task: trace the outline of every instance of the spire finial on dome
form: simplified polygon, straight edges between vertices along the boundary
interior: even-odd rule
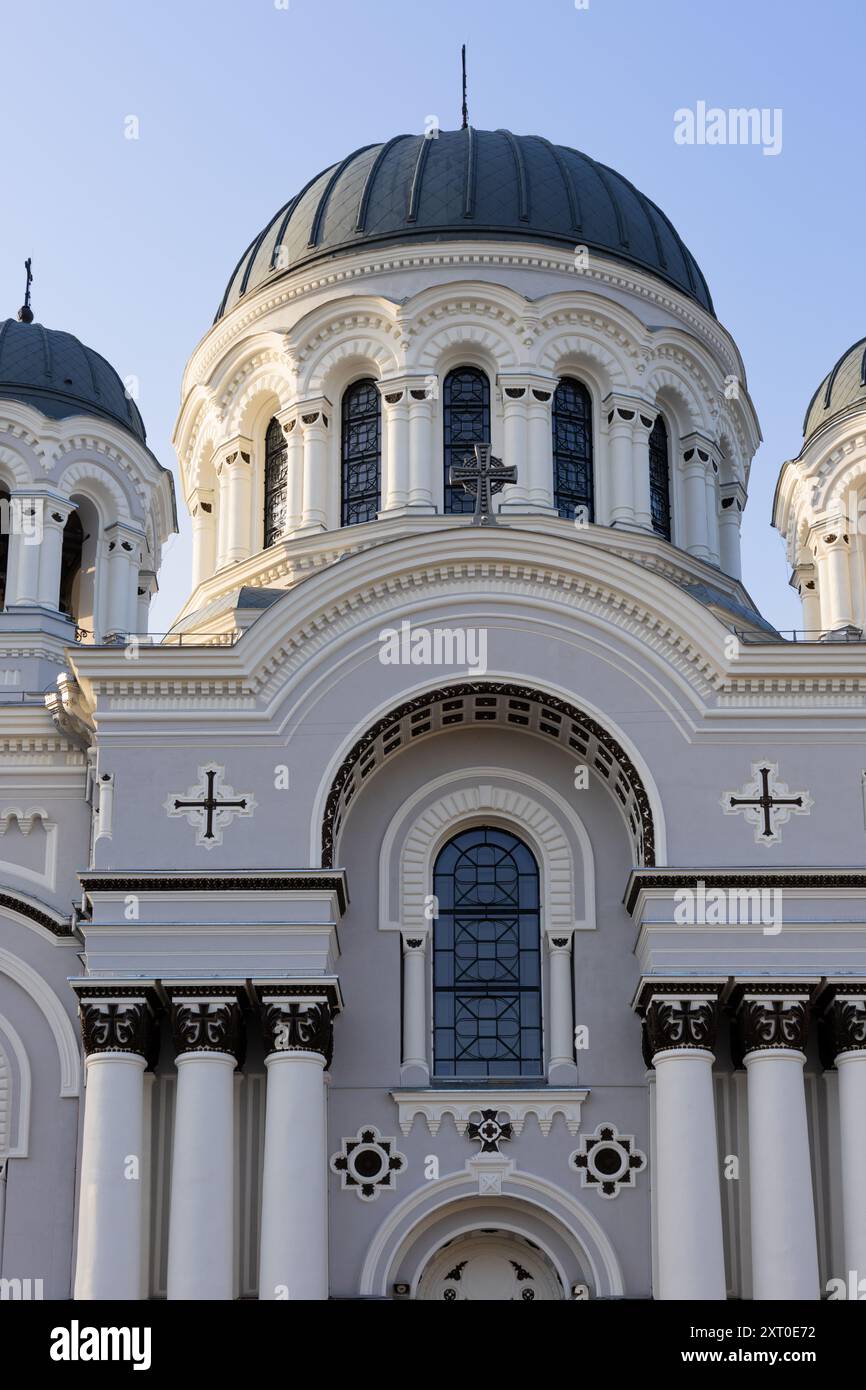
[[[468,116],[467,87],[466,56],[466,45],[463,43],[461,52],[462,60],[462,128],[466,129],[469,123]]]
[[[33,279],[31,267],[31,258],[28,257],[25,261],[26,281],[24,305],[19,309],[17,316],[18,320],[23,323],[32,323],[34,316],[30,302],[30,289]]]

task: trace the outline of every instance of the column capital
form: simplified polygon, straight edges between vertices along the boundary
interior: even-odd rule
[[[719,1000],[728,981],[721,979],[706,980],[642,981],[632,1005],[643,1019],[643,1056],[648,1067],[654,1065],[657,1054],[673,1050],[714,1052],[719,1009]]]
[[[325,430],[329,429],[333,411],[332,403],[326,396],[321,395],[296,402],[292,409],[297,412],[297,417],[304,432],[314,429]]]
[[[244,996],[243,986],[235,983],[216,984],[210,983],[195,984],[171,982],[163,982],[163,988],[169,1001],[171,1024],[176,1057],[191,1053],[226,1053],[233,1056],[238,1065],[242,1064],[244,1052],[244,1033],[241,1003]]]
[[[147,541],[144,531],[135,524],[124,521],[116,521],[105,528],[104,534],[110,552],[118,546],[130,555],[134,549],[143,545]]]
[[[829,978],[817,1004],[819,1012],[819,1046],[822,1063],[826,1070],[832,1068],[843,1054],[851,1052],[866,1052],[866,979]]]
[[[747,496],[745,487],[739,480],[720,483],[719,490],[722,512],[731,511],[742,514],[746,504]]]
[[[636,428],[651,431],[659,412],[657,408],[640,397],[621,392],[611,392],[603,399],[602,406],[609,428],[619,427],[630,431]]]
[[[840,549],[847,550],[849,546],[848,521],[844,516],[838,514],[823,517],[812,524],[808,532],[807,543],[816,557],[832,549]]]
[[[738,1069],[752,1053],[763,1051],[796,1051],[804,1053],[806,1049],[811,1008],[820,981],[816,979],[800,980],[753,981],[735,980],[726,1000],[734,1014],[734,1029],[732,1035],[732,1049],[734,1064]]]
[[[551,402],[559,383],[560,377],[529,371],[497,372],[496,385],[501,393],[504,403],[522,401],[528,405],[534,402],[545,405]]]
[[[156,1020],[158,1001],[153,984],[116,984],[109,982],[98,985],[85,981],[72,981],[72,987],[77,996],[83,1046],[86,1057],[107,1054],[127,1054],[143,1058],[149,1067],[155,1064],[159,1041]]]
[[[717,443],[698,432],[692,432],[680,438],[679,447],[682,462],[686,469],[694,469],[704,474],[710,469],[717,473],[720,455]]]
[[[391,408],[400,406],[407,407],[413,402],[423,401],[434,398],[437,393],[433,385],[438,386],[438,378],[421,375],[405,373],[377,380],[375,384],[384,404]]]
[[[333,1020],[343,1005],[338,980],[323,979],[318,981],[300,982],[284,981],[271,984],[255,984],[254,991],[259,1007],[263,1031],[265,1055],[292,1052],[316,1053],[323,1057],[325,1068],[329,1067],[333,1052]]]
[[[252,440],[248,436],[237,435],[223,442],[217,450],[218,460],[216,467],[217,474],[221,473],[224,468],[230,468],[234,466],[250,466],[253,450]]]
[[[417,929],[415,930],[401,931],[402,950],[404,954],[416,953],[421,955],[425,955],[429,934],[428,930]]]

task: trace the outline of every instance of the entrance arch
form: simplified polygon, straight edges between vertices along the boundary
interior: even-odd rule
[[[447,1242],[428,1262],[421,1275],[415,1295],[418,1301],[562,1301],[566,1296],[561,1280],[548,1256],[529,1240],[512,1232],[485,1229],[475,1231]]]

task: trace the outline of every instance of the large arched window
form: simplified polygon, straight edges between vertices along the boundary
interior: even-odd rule
[[[62,542],[59,599],[58,605],[61,612],[79,622],[81,581],[85,535],[79,513],[77,509],[70,513],[64,527]]]
[[[573,518],[579,506],[585,508],[589,522],[594,519],[593,480],[592,406],[589,391],[580,381],[566,377],[560,380],[554,396],[552,418],[555,503],[560,517]]]
[[[433,950],[434,1073],[437,1077],[470,1078],[539,1077],[542,1073],[542,1048],[539,874],[535,858],[525,844],[506,830],[475,826],[456,835],[442,848],[435,862],[433,890],[438,901]]]
[[[472,513],[476,502],[460,485],[452,486],[449,481],[451,466],[462,463],[467,456],[472,456],[475,443],[491,443],[489,379],[483,372],[473,367],[466,366],[454,369],[446,376],[443,387],[444,460],[444,512],[449,513]]]
[[[284,532],[286,515],[287,477],[287,447],[284,432],[278,420],[272,417],[267,429],[265,440],[264,491],[264,547],[268,548],[277,542]]]
[[[375,380],[367,378],[355,382],[344,392],[342,401],[341,460],[341,525],[348,526],[374,520],[381,506],[381,402]]]
[[[649,467],[651,512],[653,529],[667,540],[671,540],[670,477],[668,439],[667,431],[663,418],[658,415],[649,438]]]

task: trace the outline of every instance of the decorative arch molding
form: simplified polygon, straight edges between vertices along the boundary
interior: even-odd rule
[[[42,977],[28,965],[10,951],[0,947],[0,971],[14,981],[33,1001],[40,1010],[49,1026],[56,1045],[60,1067],[60,1098],[78,1096],[81,1088],[81,1069],[79,1043],[70,1018],[56,994]]]
[[[57,480],[57,489],[69,499],[74,492],[82,492],[94,502],[106,526],[118,521],[136,524],[137,520],[133,515],[126,493],[120,485],[103,466],[95,462],[79,461],[70,463],[61,471]]]
[[[259,366],[239,390],[235,391],[230,387],[221,403],[225,422],[223,433],[225,438],[250,435],[253,420],[268,399],[276,399],[278,404],[274,413],[285,408],[294,394],[295,388],[293,378],[287,364],[279,366],[270,360],[265,366]]]
[[[480,306],[473,305],[454,305],[454,322],[446,326],[440,326],[425,336],[420,335],[412,354],[412,360],[417,370],[424,374],[437,374],[445,362],[452,366],[451,359],[456,352],[473,350],[488,360],[496,372],[517,368],[519,350],[515,333],[506,333],[498,323],[487,326],[471,320],[469,313],[478,314]]]
[[[585,359],[596,365],[602,396],[616,389],[627,390],[632,386],[632,377],[623,361],[611,350],[594,339],[572,331],[560,331],[546,342],[538,360],[539,368],[550,375],[561,375],[563,366],[576,360]]]
[[[430,886],[435,858],[445,841],[470,824],[493,821],[520,835],[529,845],[542,869],[545,930],[550,936],[595,927],[595,879],[592,847],[582,821],[564,799],[536,779],[501,768],[486,766],[462,769],[458,779],[471,784],[445,793],[430,804],[429,797],[457,780],[451,773],[435,779],[418,789],[395,813],[382,840],[379,874],[380,929],[425,931],[424,902]],[[397,915],[388,912],[392,868],[397,861]],[[576,882],[583,888],[579,911],[575,892]],[[576,868],[572,844],[577,847],[580,863]],[[543,802],[544,798],[555,807],[556,815]]]
[[[612,790],[630,833],[636,863],[647,868],[656,864],[656,835],[651,801],[637,768],[616,739],[595,720],[568,701],[527,686],[497,681],[460,682],[407,699],[376,721],[353,745],[333,778],[325,804],[321,835],[321,866],[331,868],[348,807],[365,780],[389,758],[414,743],[449,728],[492,722],[549,738],[580,757]]]
[[[657,394],[665,390],[669,391],[676,398],[694,430],[715,433],[714,426],[709,409],[705,409],[697,391],[684,372],[671,370],[662,366],[653,366],[650,371],[647,380],[647,386],[651,394]]]
[[[0,1013],[0,1162],[12,1158],[24,1158],[28,1156],[32,1081],[28,1054],[18,1033],[6,1017]],[[13,1054],[15,1065],[14,1072],[7,1051]]]
[[[0,446],[0,480],[15,488],[27,488],[32,486],[34,481],[34,474],[21,453],[6,446]]]
[[[397,356],[389,344],[368,334],[367,336],[348,336],[340,342],[319,353],[298,376],[298,389],[303,397],[331,396],[333,377],[341,375],[341,368],[354,361],[358,363],[365,374],[380,379],[400,370]]]
[[[453,1218],[453,1230],[438,1233],[433,1246],[465,1232],[488,1224],[493,1210],[507,1208],[506,1226],[497,1219],[497,1229],[510,1229],[542,1244],[548,1257],[552,1259],[552,1244],[539,1239],[539,1227],[568,1249],[579,1266],[588,1269],[597,1297],[621,1297],[624,1293],[624,1279],[616,1251],[597,1219],[564,1189],[536,1175],[521,1172],[509,1161],[497,1166],[497,1196],[479,1196],[483,1170],[479,1160],[468,1160],[464,1171],[450,1174],[415,1191],[398,1204],[378,1229],[368,1249],[361,1272],[360,1291],[361,1295],[385,1295],[399,1269],[417,1252],[411,1285],[416,1286],[432,1253],[429,1242],[422,1239],[434,1224]],[[554,1265],[562,1276],[562,1262],[555,1258]]]

